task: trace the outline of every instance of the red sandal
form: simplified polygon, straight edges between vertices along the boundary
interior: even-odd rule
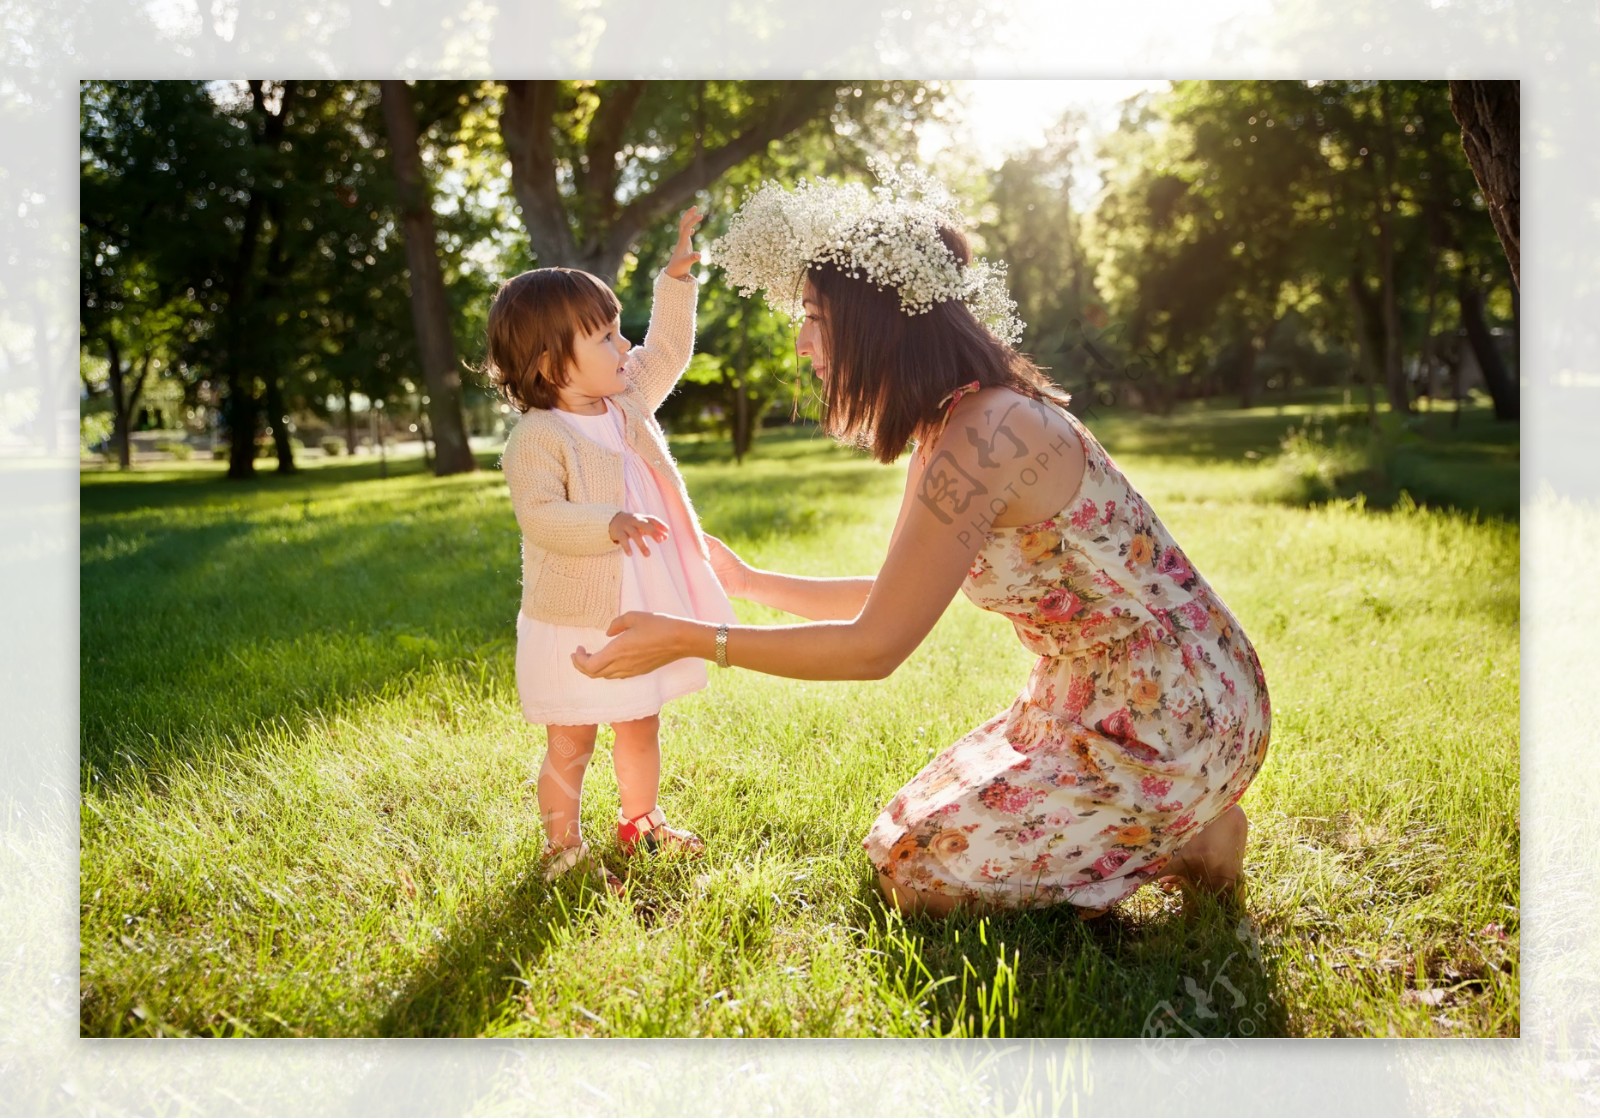
[[[619,808],[618,838],[624,852],[632,853],[641,842],[648,850],[655,851],[668,848],[695,855],[703,854],[705,847],[700,837],[691,832],[669,827],[659,806],[640,816],[629,819]]]

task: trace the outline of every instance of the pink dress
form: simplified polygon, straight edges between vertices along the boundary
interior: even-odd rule
[[[572,665],[570,655],[580,646],[593,653],[609,642],[604,629],[548,623],[519,612],[517,626],[516,682],[524,717],[532,723],[575,726],[626,721],[656,714],[667,701],[706,687],[706,661],[681,658],[650,673],[627,679],[592,679]],[[637,546],[624,556],[619,613],[637,610],[729,623],[735,620],[730,604],[708,563],[698,554],[694,522],[670,482],[663,482],[643,458],[625,444],[621,411],[608,404],[605,414],[592,416],[556,411],[581,436],[623,456],[624,506],[631,513],[657,517],[670,527],[666,542],[648,541],[650,556],[643,556]]]

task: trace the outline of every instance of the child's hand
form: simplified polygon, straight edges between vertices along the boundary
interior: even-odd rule
[[[669,527],[659,519],[651,516],[623,512],[615,515],[609,525],[609,537],[621,546],[625,554],[631,555],[631,546],[636,543],[644,556],[650,555],[646,541],[652,538],[658,541],[666,541]]]
[[[750,569],[741,558],[716,537],[705,532],[711,567],[723,589],[731,597],[745,597]]]
[[[689,268],[700,261],[701,254],[691,250],[691,236],[703,218],[697,206],[692,206],[679,217],[679,236],[671,258],[665,269],[666,274],[675,279],[682,279],[688,275]]]

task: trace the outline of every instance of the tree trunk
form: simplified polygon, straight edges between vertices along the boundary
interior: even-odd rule
[[[1410,414],[1412,409],[1405,381],[1401,350],[1397,286],[1389,192],[1385,186],[1385,199],[1380,203],[1378,244],[1379,260],[1379,363],[1391,409],[1398,414]]]
[[[1462,143],[1508,261],[1515,286],[1520,287],[1520,81],[1458,81],[1449,81],[1451,109],[1462,129]]]
[[[1376,356],[1380,328],[1375,307],[1376,297],[1367,289],[1358,269],[1353,268],[1349,280],[1349,290],[1355,306],[1361,371],[1366,392],[1369,425],[1375,432],[1379,427],[1375,386],[1377,367]]]
[[[260,405],[254,390],[253,378],[246,375],[244,367],[244,349],[246,318],[251,301],[252,274],[266,202],[265,193],[259,185],[250,189],[233,269],[229,277],[224,329],[225,348],[224,375],[227,397],[223,410],[230,432],[229,480],[250,480],[254,478],[254,440]],[[286,80],[277,113],[267,111],[263,83],[253,79],[249,84],[256,111],[264,117],[263,129],[252,138],[257,149],[270,150],[282,142],[295,83]]]
[[[1418,374],[1423,386],[1420,391],[1428,397],[1430,410],[1436,406],[1436,395],[1434,387],[1434,353],[1433,326],[1435,315],[1441,255],[1437,244],[1430,242],[1428,279],[1421,339],[1418,355]]]
[[[113,407],[113,425],[112,440],[118,450],[119,469],[126,470],[130,468],[129,433],[132,402],[126,400],[125,372],[122,366],[120,349],[114,337],[108,334],[105,339],[109,360],[108,378]]]
[[[419,152],[417,123],[409,89],[403,81],[380,81],[381,99],[397,187],[408,267],[412,313],[427,394],[427,406],[435,442],[434,471],[437,476],[474,471],[476,466],[467,437],[463,412],[461,379],[457,364],[448,302],[439,260],[433,211]]]
[[[1453,407],[1451,422],[1452,431],[1459,429],[1461,413],[1461,404],[1464,393],[1462,372],[1464,363],[1459,343],[1455,348],[1454,361],[1451,368],[1451,376]]]
[[[1245,330],[1242,335],[1238,389],[1241,409],[1254,408],[1256,396],[1256,366],[1259,355],[1258,348],[1258,339],[1253,331]]]
[[[508,81],[499,125],[511,168],[512,187],[537,261],[541,266],[569,265],[576,258],[576,246],[557,182],[555,150],[552,129],[558,101],[559,83],[555,81]]]
[[[1463,271],[1458,278],[1458,295],[1462,323],[1492,399],[1496,420],[1515,421],[1520,419],[1520,386],[1502,362],[1485,318],[1482,295],[1467,272]]]
[[[353,409],[351,385],[346,381],[343,386],[346,441],[346,453],[353,456],[358,448],[358,440]]]
[[[745,372],[747,368],[748,334],[741,328],[731,373],[732,399],[731,430],[733,449],[736,465],[741,465],[749,444],[748,428],[749,414]]]
[[[1515,375],[1520,378],[1521,362],[1521,354],[1520,343],[1521,339],[1520,288],[1514,284],[1511,292],[1512,312],[1513,351],[1516,355],[1516,364]]]
[[[268,350],[271,355],[269,367],[262,373],[265,386],[264,407],[271,432],[280,475],[297,473],[288,423],[288,407],[282,391],[282,373],[276,351]],[[289,270],[289,261],[285,243],[287,233],[282,196],[275,196],[268,201],[266,211],[273,230],[266,254],[265,277],[257,294],[257,303],[271,311]]]
[[[738,375],[735,402],[735,452],[736,462],[742,464],[743,459],[748,454],[752,441],[752,422],[749,395],[745,382],[745,376],[742,372]]]
[[[117,447],[119,469],[126,470],[131,468],[131,439],[132,419],[141,397],[154,354],[148,350],[143,355],[136,375],[129,382],[129,376],[133,371],[131,364],[125,367],[122,362],[122,351],[114,336],[107,332],[105,339],[108,354],[110,391],[113,405],[113,440]]]
[[[278,474],[292,474],[297,472],[287,417],[287,410],[278,377],[273,375],[266,379],[265,404],[273,437],[278,464]]]
[[[1379,355],[1382,374],[1391,410],[1405,416],[1412,411],[1404,376],[1400,338],[1398,282],[1395,260],[1393,223],[1396,164],[1389,82],[1379,82],[1380,121],[1379,133],[1383,159],[1370,161],[1377,179],[1377,210],[1379,274],[1379,304],[1381,331]]]

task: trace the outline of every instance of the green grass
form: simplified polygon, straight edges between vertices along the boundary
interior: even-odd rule
[[[251,486],[228,485],[209,461],[85,476],[81,494],[81,1031],[87,1035],[1136,1035],[1159,1024],[1207,1035],[1513,1035],[1519,1032],[1518,544],[1515,444],[1481,414],[1410,443],[1413,469],[1434,471],[1437,493],[1349,500],[1307,494],[1278,450],[1286,429],[1306,416],[1269,409],[1090,421],[1252,634],[1267,670],[1276,709],[1272,756],[1244,802],[1253,822],[1248,923],[1212,910],[1190,917],[1150,889],[1093,923],[1061,910],[935,923],[885,913],[859,842],[883,802],[939,749],[1011,701],[1030,664],[1005,622],[958,599],[920,650],[887,682],[811,684],[728,671],[663,714],[663,806],[710,844],[703,861],[634,861],[626,900],[541,882],[533,778],[543,733],[521,722],[512,683],[519,544],[498,471],[438,481],[403,459],[380,481],[376,465],[337,459]],[[882,558],[903,477],[799,431],[765,432],[755,457],[735,469],[709,440],[677,445],[705,524],[759,564],[804,574],[869,573]],[[613,864],[616,795],[603,735],[584,794],[585,831]],[[779,615],[740,603],[745,621]]]

